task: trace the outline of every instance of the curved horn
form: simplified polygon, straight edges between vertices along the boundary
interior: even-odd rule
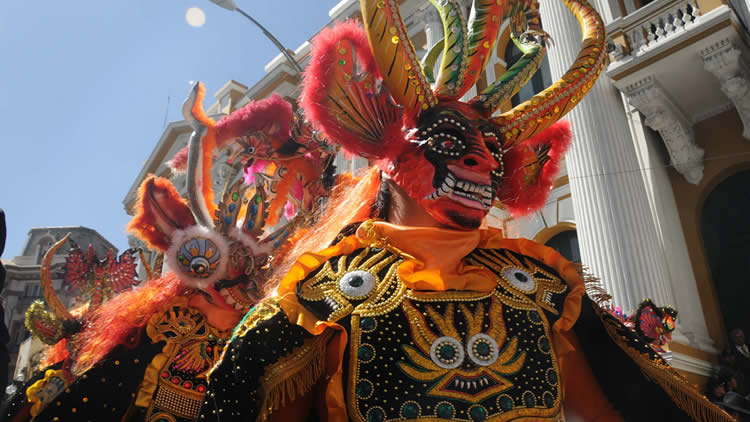
[[[45,301],[55,316],[62,320],[71,320],[73,317],[56,294],[50,275],[50,270],[51,262],[57,250],[61,248],[72,234],[68,233],[67,235],[53,245],[49,249],[45,254],[42,261],[40,271],[40,284]]]
[[[535,73],[541,66],[546,50],[543,44],[534,38],[527,40],[520,40],[514,35],[512,35],[512,40],[524,55],[515,63],[497,80],[480,93],[478,100],[487,114],[490,115],[499,108],[501,104],[515,95],[522,87],[528,83]]]
[[[501,128],[504,133],[504,146],[512,145],[529,138],[547,128],[572,109],[588,90],[592,87],[603,67],[606,56],[606,38],[604,26],[601,18],[594,8],[585,0],[563,0],[566,5],[574,14],[580,23],[583,34],[582,48],[573,64],[560,80],[527,101],[493,119]]]
[[[187,173],[187,192],[189,205],[197,221],[202,225],[208,227],[213,227],[213,218],[216,208],[214,201],[211,172],[211,154],[215,146],[214,121],[204,114],[202,107],[202,102],[205,95],[205,89],[200,81],[193,86],[188,97],[183,104],[182,111],[185,118],[193,129],[189,143]]]
[[[468,52],[468,32],[466,20],[456,0],[430,0],[438,11],[442,21],[445,38],[443,42],[443,52],[442,59],[434,90],[436,94],[454,99],[458,99],[463,94],[462,90],[465,86],[463,82],[467,66]],[[470,84],[466,90],[472,86]]]
[[[371,49],[378,67],[394,101],[412,113],[435,106],[438,102],[425,76],[413,46],[409,38],[397,5],[394,0],[360,0],[362,16]]]
[[[472,87],[480,77],[495,49],[503,18],[504,11],[508,6],[508,1],[484,0],[474,0],[474,2],[468,24],[469,29],[466,73],[459,91],[461,96]]]

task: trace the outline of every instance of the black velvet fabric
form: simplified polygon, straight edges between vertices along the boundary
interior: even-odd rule
[[[35,418],[34,422],[43,422],[59,420],[104,421],[138,420],[132,413],[128,414],[147,367],[152,360],[163,348],[164,342],[152,344],[144,329],[140,329],[138,343],[130,347],[120,346],[113,350],[108,357],[76,380]],[[40,371],[35,377],[24,385],[9,402],[0,414],[0,422],[9,421],[27,406],[26,390],[31,384],[44,377],[44,371]],[[50,369],[59,369],[58,364]]]
[[[221,361],[215,366],[209,378],[209,387],[198,420],[203,421],[227,422],[254,421],[258,418],[260,403],[259,381],[268,366],[275,363],[281,358],[288,355],[297,348],[303,345],[304,340],[312,337],[301,327],[290,324],[285,314],[280,311],[271,317],[260,322],[245,334],[233,338],[225,351]]]
[[[694,420],[679,408],[659,385],[645,377],[640,368],[609,336],[594,308],[594,303],[584,295],[580,317],[574,327],[574,331],[580,343],[587,361],[602,390],[617,411],[629,422],[660,421],[685,422]],[[647,345],[647,341],[623,325],[613,317],[605,314],[603,318],[610,318],[619,325],[618,333],[626,344],[653,359],[661,359],[661,357]]]

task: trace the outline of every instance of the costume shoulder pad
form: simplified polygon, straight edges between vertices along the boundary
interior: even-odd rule
[[[540,306],[554,321],[562,314],[566,297],[570,290],[569,284],[556,268],[546,264],[541,257],[523,253],[509,248],[499,249],[476,249],[466,258],[469,264],[487,268],[498,276],[496,291],[509,301],[522,308],[531,305]]]
[[[398,304],[396,298],[400,297],[398,290],[405,288],[402,283],[398,283],[396,272],[403,259],[395,253],[388,250],[374,247],[365,247],[356,249],[349,253],[331,257],[322,263],[297,284],[296,294],[299,303],[323,321],[335,322],[349,315],[358,306],[387,308]]]
[[[279,304],[277,298],[268,298],[254,307],[237,327],[221,359],[210,372],[208,391],[198,420],[216,421],[221,420],[256,420],[259,416],[263,419],[283,404],[305,394],[325,372],[325,349],[331,334],[327,332],[314,336],[301,327],[291,323]]]

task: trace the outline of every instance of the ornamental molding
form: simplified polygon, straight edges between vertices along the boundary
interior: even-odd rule
[[[646,125],[659,133],[667,147],[672,165],[689,183],[699,184],[703,177],[703,161],[704,151],[696,144],[691,124],[682,111],[669,97],[653,76],[649,76],[625,87],[623,91],[631,105],[644,115]]]
[[[720,82],[722,92],[731,100],[739,115],[743,124],[743,137],[750,140],[750,73],[741,51],[730,38],[726,38],[700,51],[704,64],[704,68],[715,76]]]

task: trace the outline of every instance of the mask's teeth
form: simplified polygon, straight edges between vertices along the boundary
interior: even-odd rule
[[[491,186],[484,186],[482,189],[481,193],[483,197],[492,199],[494,196],[494,194]]]

